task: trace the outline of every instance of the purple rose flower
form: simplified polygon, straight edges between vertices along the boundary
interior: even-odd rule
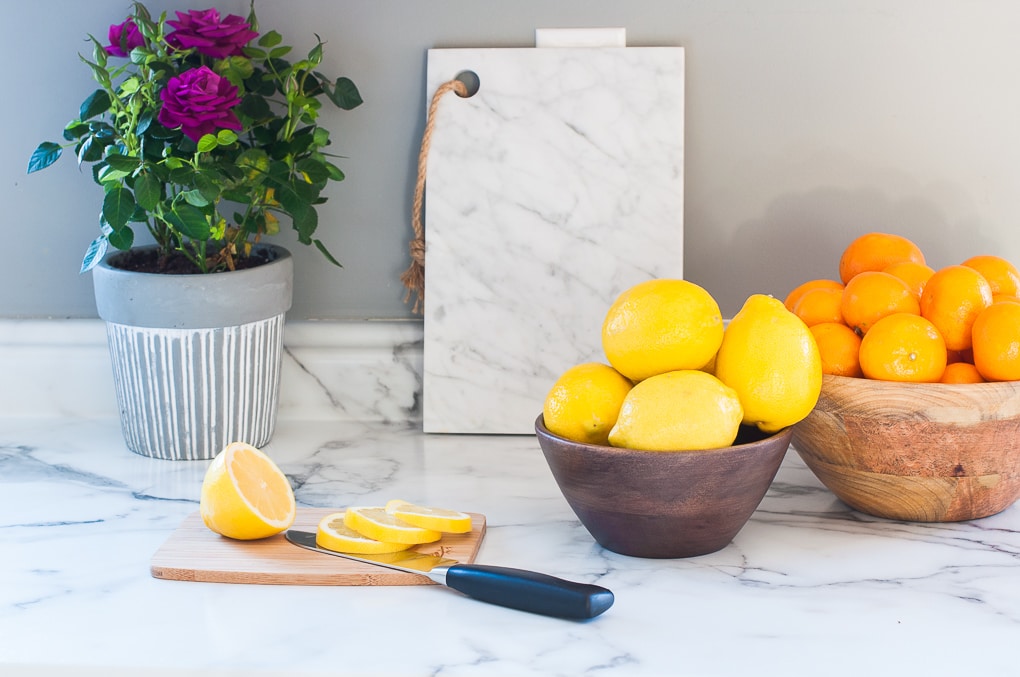
[[[114,24],[109,27],[108,36],[110,44],[104,47],[108,54],[119,57],[127,57],[131,50],[137,47],[144,45],[144,39],[137,26],[132,18],[129,18],[121,24]]]
[[[178,21],[167,21],[175,30],[166,36],[167,42],[178,49],[195,49],[198,53],[213,58],[224,58],[243,55],[243,48],[254,38],[258,36],[257,32],[250,30],[250,24],[241,17],[234,15],[229,15],[222,20],[216,8],[206,10],[191,10],[187,13],[177,12]]]
[[[242,125],[232,109],[240,102],[237,88],[225,78],[219,76],[205,65],[182,73],[169,79],[166,86],[160,94],[163,104],[158,116],[159,122],[170,129],[180,127],[183,133],[196,142],[205,134],[215,134],[218,129],[242,130]]]

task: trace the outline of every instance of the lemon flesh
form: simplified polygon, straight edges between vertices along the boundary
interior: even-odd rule
[[[421,506],[399,499],[394,499],[387,502],[385,509],[387,513],[411,525],[430,530],[446,533],[469,533],[472,528],[471,516],[466,513],[442,508]]]
[[[677,370],[698,370],[710,362],[721,344],[724,331],[721,312],[717,303],[705,289],[693,283],[680,279],[653,279],[633,286],[618,297],[608,310],[602,326],[602,346],[609,363],[618,371],[635,383],[654,375]]]
[[[809,414],[817,402],[822,387],[822,370],[820,354],[812,334],[802,320],[785,308],[782,302],[771,296],[756,294],[748,297],[741,309],[728,324],[716,358],[715,376],[738,393],[744,414],[743,423],[757,427],[764,432],[773,433],[798,422]]]
[[[216,533],[235,539],[246,540],[260,539],[277,534],[290,527],[296,518],[296,504],[293,491],[285,475],[268,456],[258,449],[245,443],[236,442],[229,445],[215,457],[207,470],[202,483],[200,498],[200,514],[205,525]]]
[[[570,368],[559,377],[547,395],[543,408],[543,417],[546,428],[554,434],[574,441],[592,444],[607,445],[609,432],[615,424],[624,399],[632,386],[632,382],[609,365],[594,362],[581,364]]]
[[[696,370],[679,370],[650,377],[635,385],[624,401],[617,423],[609,435],[609,441],[613,446],[650,451],[688,451],[725,447],[732,444],[738,433],[743,414],[737,393],[710,374]]]
[[[374,540],[392,543],[419,544],[435,542],[441,538],[441,532],[412,525],[386,512],[385,507],[348,507],[344,515],[344,522],[346,526],[366,537]]]
[[[330,514],[321,519],[317,527],[316,543],[319,547],[338,552],[353,554],[379,554],[397,552],[410,548],[413,544],[391,543],[367,538],[345,525],[344,520],[345,513],[339,512]]]

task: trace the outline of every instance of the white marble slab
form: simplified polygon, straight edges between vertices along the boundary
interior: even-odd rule
[[[684,56],[683,48],[432,49],[428,53],[427,95],[465,70],[478,75],[479,91],[469,99],[448,94],[440,104],[428,160],[426,191],[426,267],[423,394],[423,424],[426,432],[481,433],[530,433],[548,389],[563,370],[581,361],[603,360],[599,333],[606,310],[618,294],[634,283],[653,277],[682,277],[683,248]]]
[[[554,677],[592,674],[610,677],[690,677],[918,675],[1016,675],[1016,640],[1020,632],[1020,506],[974,523],[914,524],[875,519],[850,510],[825,490],[791,451],[761,506],[731,545],[711,555],[683,560],[647,560],[614,555],[595,544],[561,497],[533,436],[424,435],[415,424],[284,420],[268,450],[292,481],[300,505],[323,507],[378,503],[394,497],[482,512],[489,524],[477,561],[533,569],[611,588],[616,605],[592,622],[564,621],[487,605],[439,587],[315,587],[196,583],[158,580],[149,576],[149,558],[186,516],[196,509],[205,462],[156,461],[125,451],[116,419],[0,418],[0,675],[142,676],[147,675],[260,675]]]

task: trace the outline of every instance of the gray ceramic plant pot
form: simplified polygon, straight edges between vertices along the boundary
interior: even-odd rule
[[[127,447],[139,454],[161,459],[200,460],[212,458],[229,443],[240,440],[260,448],[270,440],[275,430],[285,312],[292,306],[293,262],[288,250],[274,245],[257,245],[270,251],[271,262],[254,268],[225,273],[185,275],[168,275],[123,271],[110,264],[121,252],[111,252],[92,271],[99,316],[105,321],[122,428]]]

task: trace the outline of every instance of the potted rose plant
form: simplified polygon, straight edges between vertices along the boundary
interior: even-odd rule
[[[162,458],[209,459],[230,441],[241,440],[259,446],[270,440],[275,424],[284,315],[291,303],[292,261],[288,251],[263,240],[279,232],[281,217],[295,229],[299,243],[316,246],[330,262],[340,265],[315,234],[325,186],[345,176],[326,151],[331,135],[316,123],[324,100],[348,111],[362,103],[357,87],[348,78],[329,79],[317,70],[324,54],[321,39],[304,57],[290,62],[290,50],[276,31],[260,33],[253,7],[248,17],[222,16],[214,9],[176,12],[176,19],[155,18],[138,2],[125,20],[110,27],[106,44],[91,36],[92,58],[81,57],[99,86],[81,105],[79,115],[64,128],[63,143],[42,142],[31,156],[28,173],[53,165],[67,148],[73,148],[79,164],[91,164],[93,179],[103,190],[98,236],[88,245],[81,272],[92,270],[99,314],[106,321],[121,420],[127,446],[138,453]],[[135,230],[144,224],[154,244],[135,246]]]

